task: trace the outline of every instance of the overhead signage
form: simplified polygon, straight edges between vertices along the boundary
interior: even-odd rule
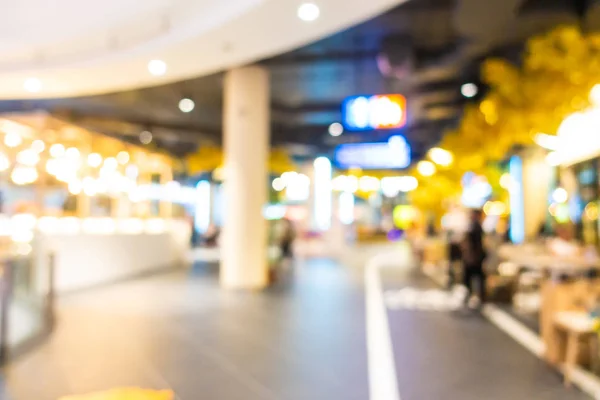
[[[411,162],[411,149],[403,136],[392,136],[388,142],[374,143],[361,143],[343,144],[338,146],[335,151],[334,158],[337,166],[342,169],[359,168],[367,170],[384,169],[403,169],[408,167]]]
[[[404,96],[397,94],[388,94],[386,95],[358,96],[353,96],[345,99],[342,105],[342,118],[345,129],[351,131],[363,131],[383,129],[397,129],[406,125],[406,100]]]

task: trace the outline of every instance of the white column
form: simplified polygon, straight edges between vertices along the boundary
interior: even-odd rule
[[[224,224],[221,243],[221,285],[226,288],[254,289],[263,288],[267,283],[267,225],[262,213],[263,207],[267,203],[268,185],[267,167],[269,143],[269,84],[268,73],[264,68],[252,66],[236,69],[228,72],[225,79],[224,136],[225,162],[224,202]]]
[[[331,227],[332,213],[332,166],[330,160],[325,157],[320,157],[314,160],[314,178],[313,183],[314,195],[314,207],[313,211],[315,220],[316,229],[323,232],[327,231]]]
[[[302,167],[302,173],[309,177],[311,183],[309,191],[309,197],[306,202],[307,217],[304,223],[303,230],[308,231],[314,231],[317,229],[314,209],[315,209],[315,194],[314,182],[315,176],[314,171],[314,167],[312,162],[306,162]]]

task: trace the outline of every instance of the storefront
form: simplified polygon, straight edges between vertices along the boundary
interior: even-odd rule
[[[26,255],[31,253],[40,260],[38,270],[42,271],[49,254],[54,254],[56,290],[60,292],[84,288],[175,265],[184,260],[188,248],[191,222],[185,217],[195,202],[195,188],[184,187],[173,180],[173,160],[166,155],[140,147],[127,144],[62,121],[42,113],[7,115],[0,117],[0,130],[4,144],[0,150],[0,237],[6,245],[4,251]],[[42,273],[37,280],[46,281]]]

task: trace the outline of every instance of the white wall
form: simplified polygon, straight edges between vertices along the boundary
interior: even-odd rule
[[[168,230],[162,233],[120,234],[101,235],[80,233],[75,235],[41,235],[38,240],[37,253],[43,258],[51,250],[55,256],[55,288],[58,293],[88,288],[102,284],[113,282],[156,270],[182,265],[186,257],[189,246],[190,228],[182,221],[173,221]],[[45,274],[39,273],[39,285],[44,285]],[[43,259],[37,271],[44,271],[44,264]]]

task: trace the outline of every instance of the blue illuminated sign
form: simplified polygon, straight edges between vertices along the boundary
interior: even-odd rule
[[[523,169],[522,160],[517,156],[510,157],[509,166],[509,172],[511,179],[511,183],[509,191],[510,199],[510,207],[511,211],[510,218],[510,238],[513,243],[518,244],[523,243],[525,239],[525,217],[523,191],[522,192],[523,182]]]
[[[342,105],[342,118],[345,129],[352,131],[363,131],[379,129],[397,129],[406,125],[406,100],[404,96],[395,94],[389,95],[353,96],[345,99]]]
[[[403,169],[408,167],[411,162],[411,149],[403,136],[392,136],[388,142],[378,143],[369,143],[343,144],[337,147],[335,151],[334,158],[337,166],[342,169],[359,168],[368,170],[379,169]]]

